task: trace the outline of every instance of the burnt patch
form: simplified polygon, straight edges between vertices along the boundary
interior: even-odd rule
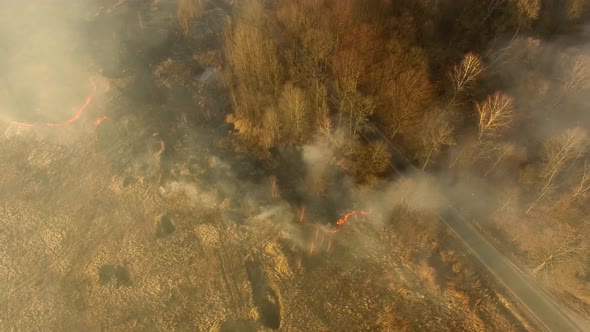
[[[258,309],[260,317],[260,323],[266,327],[275,330],[279,329],[281,324],[281,313],[280,302],[277,293],[268,283],[266,276],[259,263],[252,258],[247,258],[245,262],[246,273],[251,284],[253,292],[253,299]]]
[[[134,177],[130,176],[125,176],[125,177],[122,183],[122,186],[125,188],[136,183],[137,183],[137,181]]]
[[[281,197],[290,203],[293,207],[305,207],[306,215],[309,220],[316,220],[323,224],[334,225],[340,218],[342,213],[346,212],[353,204],[348,187],[348,175],[336,167],[330,166],[325,179],[328,184],[321,193],[313,193],[306,182],[306,176],[309,171],[308,167],[303,159],[302,151],[298,149],[288,148],[283,148],[275,152],[276,166],[270,173],[276,177]]]
[[[161,238],[171,234],[175,232],[176,228],[170,216],[166,214],[162,216],[161,216],[157,223],[156,228],[156,238]]]
[[[107,284],[113,282],[115,283],[117,287],[122,286],[131,286],[131,276],[126,264],[121,265],[103,265],[99,268],[98,275],[100,284]]]

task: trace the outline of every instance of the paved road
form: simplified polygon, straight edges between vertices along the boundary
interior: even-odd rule
[[[547,330],[556,332],[579,331],[588,330],[587,325],[583,328],[573,321],[570,314],[566,313],[558,303],[542,289],[525,275],[519,268],[514,265],[476,230],[470,222],[463,217],[457,209],[448,203],[446,208],[439,215],[440,220],[450,227],[456,235],[489,272],[497,278],[515,298],[523,304],[529,311]],[[388,144],[392,157],[389,164],[398,175],[410,172],[421,172],[378,130],[374,126],[360,135],[369,142],[380,138]]]

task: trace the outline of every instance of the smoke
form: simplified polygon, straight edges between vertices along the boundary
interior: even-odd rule
[[[130,54],[144,54],[135,60],[143,65],[148,53],[142,51],[156,48],[162,43],[161,32],[154,38],[142,38],[149,35],[156,36],[149,29],[150,17],[137,15],[138,11],[126,5],[112,7],[116,2],[101,6],[85,1],[75,3],[59,1],[50,4],[9,2],[0,3],[3,54],[2,58],[3,72],[0,77],[0,118],[6,121],[61,121],[71,117],[73,109],[83,101],[90,89],[89,78],[100,72],[116,81],[123,72]],[[434,211],[440,208],[441,192],[450,195],[476,210],[485,210],[505,189],[502,182],[486,181],[476,171],[472,174],[464,173],[460,179],[443,170],[429,176],[417,174],[380,186],[373,192],[358,194],[349,176],[333,165],[343,136],[336,132],[333,140],[323,137],[303,146],[295,158],[288,157],[283,162],[303,165],[303,181],[287,181],[296,174],[285,169],[279,180],[283,199],[294,206],[307,205],[314,223],[332,224],[344,213],[358,207],[369,209],[376,224],[382,224],[400,203],[417,210]],[[519,37],[490,50],[490,58],[494,63],[490,75],[496,77],[496,85],[517,99],[517,109],[526,111],[526,117],[518,118],[520,122],[528,121],[531,125],[519,126],[519,130],[506,133],[505,139],[525,146],[528,151],[551,135],[575,124],[588,129],[589,113],[572,111],[589,105],[587,90],[564,91],[567,82],[576,76],[571,74],[577,59],[588,54],[588,46],[566,38],[550,42],[533,38]],[[253,200],[268,201],[268,183],[265,179],[273,173],[250,175],[244,165],[221,163],[209,167],[201,164],[201,170],[206,169],[207,186],[215,186],[220,194],[218,200],[244,193]],[[163,176],[162,192],[183,192],[193,198],[202,186],[194,184],[195,172],[188,175]],[[498,167],[494,174],[507,174],[531,154],[521,153],[508,156]],[[202,148],[211,144],[212,137],[190,137],[190,149],[203,153]],[[183,158],[173,160],[169,154],[162,163],[188,163],[188,159],[202,157],[183,149]],[[196,128],[188,127],[167,137],[167,151],[172,151],[176,138]],[[258,218],[279,218],[280,213],[265,213],[265,207],[258,207]],[[128,167],[136,173],[145,166],[135,161]],[[140,145],[144,135],[135,135],[133,145]],[[135,127],[150,126],[138,117]],[[147,111],[144,118],[160,113]],[[256,168],[253,162],[247,161],[247,168]],[[171,172],[167,165],[160,172]],[[551,108],[557,100],[564,103]],[[295,217],[285,214],[286,219]]]
[[[84,2],[75,3],[60,1],[48,3],[40,2],[4,2],[0,3],[0,24],[2,51],[0,62],[3,66],[0,78],[0,117],[6,121],[61,121],[72,117],[72,110],[80,105],[92,87],[88,81],[91,72],[91,68],[80,31],[84,15]]]
[[[314,166],[319,165],[325,165],[329,164],[334,156],[335,148],[332,144],[329,143],[326,139],[318,138],[314,143],[310,144],[304,145],[302,151],[302,157],[308,169],[313,169]]]
[[[293,219],[294,215],[290,211],[287,204],[278,204],[269,207],[263,208],[261,212],[251,218],[254,221],[258,221],[265,220],[269,218],[278,217],[279,222],[289,221]]]

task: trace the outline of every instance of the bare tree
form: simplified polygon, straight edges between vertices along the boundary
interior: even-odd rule
[[[359,183],[371,185],[377,180],[377,176],[388,169],[391,156],[389,149],[386,143],[382,141],[371,142],[368,146],[357,140],[351,142],[351,147],[345,158],[345,167]]]
[[[280,140],[281,136],[280,131],[280,121],[276,110],[272,108],[268,108],[265,113],[263,119],[261,126],[262,135],[262,142],[264,142],[264,146],[267,148],[274,146],[276,141]]]
[[[370,145],[371,152],[370,157],[370,166],[374,173],[379,174],[383,173],[388,169],[390,164],[391,154],[389,148],[385,142],[381,141],[377,141],[375,142],[371,142]]]
[[[581,17],[588,6],[589,4],[587,0],[565,0],[565,13],[568,20],[577,20]]]
[[[387,117],[383,123],[387,123],[389,139],[393,139],[401,130],[414,127],[420,120],[420,116],[425,108],[429,107],[432,100],[432,91],[430,83],[425,72],[414,70],[409,70],[396,74],[392,80],[387,83],[388,88],[386,92],[386,96],[389,101]]]
[[[458,165],[464,167],[473,164],[478,158],[477,150],[479,145],[477,142],[476,138],[467,137],[466,139],[462,139],[462,144],[451,149],[450,148],[450,153],[449,168],[453,168]]]
[[[514,144],[510,143],[506,143],[502,142],[504,143],[499,143],[494,146],[493,152],[495,152],[496,156],[495,162],[491,165],[485,173],[484,176],[488,176],[495,168],[504,158],[509,156],[515,152],[516,148]]]
[[[358,54],[352,50],[340,52],[340,56],[334,58],[333,63],[333,69],[338,77],[336,85],[335,103],[338,109],[338,126],[341,127],[344,123],[348,124],[350,137],[355,136],[360,128],[366,120],[368,116],[372,115],[375,109],[375,105],[371,98],[365,96],[358,91],[359,78],[363,70],[363,64]]]
[[[261,8],[257,11],[251,9],[253,12],[247,14],[255,17],[241,20],[239,18],[233,29],[227,29],[225,39],[225,51],[230,67],[231,72],[235,75],[237,83],[245,86],[253,93],[261,94],[270,96],[274,98],[278,95],[282,86],[282,82],[284,71],[278,57],[277,43],[273,39],[269,37],[268,29],[262,22],[250,23],[253,20],[265,21]]]
[[[449,104],[452,104],[461,93],[472,87],[475,81],[483,71],[484,67],[480,57],[471,52],[466,54],[461,62],[453,67],[448,74],[453,88],[453,95]]]
[[[452,146],[456,144],[454,137],[453,129],[448,120],[447,115],[439,110],[429,112],[425,116],[425,124],[420,133],[420,138],[422,146],[422,150],[418,155],[419,158],[423,160],[422,165],[422,171],[426,168],[433,157],[439,154],[445,146]]]
[[[590,193],[590,163],[585,161],[584,165],[582,175],[580,179],[575,188],[573,195],[574,198],[580,198],[584,197]]]
[[[522,66],[522,62],[533,62],[541,44],[540,40],[532,37],[522,38],[514,36],[516,38],[511,39],[505,46],[495,49],[488,55],[488,60],[486,70],[492,73],[498,73],[503,75],[507,74],[511,75],[512,73],[509,68],[513,68],[515,66]]]
[[[478,122],[479,130],[478,139],[480,143],[484,143],[487,141],[494,140],[501,136],[502,132],[510,127],[512,121],[513,103],[513,99],[510,97],[500,92],[496,92],[488,97],[483,103],[477,103],[476,108],[478,116]]]
[[[317,79],[312,79],[308,84],[307,95],[308,95],[307,99],[309,99],[310,107],[313,112],[313,117],[312,122],[316,123],[323,120],[329,113],[328,98],[328,94],[326,86],[321,80]]]
[[[561,80],[563,83],[563,87],[566,92],[575,92],[590,89],[590,56],[584,55],[577,55],[570,57],[565,56],[563,61],[566,65],[565,76]]]
[[[521,213],[520,204],[520,198],[521,190],[517,187],[506,187],[502,190],[498,192],[498,198],[496,201],[496,208],[491,217],[497,227],[502,227],[511,226],[505,231],[512,237],[512,241],[515,241],[522,233],[519,231],[527,225],[515,222],[520,218]]]
[[[288,130],[283,130],[284,134],[291,137],[296,142],[300,142],[308,126],[308,112],[309,112],[304,94],[302,90],[288,83],[284,88],[279,103],[280,116],[283,128]]]
[[[233,123],[239,132],[240,141],[245,142],[247,147],[262,155],[267,154],[264,150],[269,148],[279,143],[281,136],[279,135],[280,121],[276,100],[280,95],[283,83],[284,73],[284,68],[279,60],[277,44],[274,39],[272,23],[265,13],[261,4],[257,1],[248,1],[248,5],[239,8],[234,25],[225,30],[224,49],[228,64],[228,74],[231,78],[226,83],[230,91],[233,107],[233,115],[226,120]]]
[[[566,101],[568,97],[573,97],[590,88],[590,56],[577,54],[575,55],[564,53],[560,57],[559,62],[561,75],[557,79],[561,84],[561,88],[553,98],[553,102],[546,106],[548,111],[557,110],[559,105]]]
[[[425,109],[431,109],[436,94],[435,89],[429,78],[428,56],[423,50],[404,41],[399,38],[392,38],[385,46],[384,52],[388,55],[385,59],[377,58],[368,66],[365,75],[363,90],[373,97],[376,105],[376,114],[384,129],[385,135],[392,139],[405,130],[410,131],[419,125]]]
[[[527,215],[544,196],[548,194],[553,188],[555,178],[570,164],[570,165],[581,157],[584,153],[588,144],[588,137],[586,131],[578,127],[567,130],[561,134],[548,140],[545,144],[544,149],[544,166],[542,178],[542,186],[536,199],[529,207],[526,212]]]
[[[517,35],[521,28],[529,28],[533,21],[539,18],[541,7],[541,0],[509,0],[509,6],[510,12],[514,18],[517,28],[515,36]]]
[[[498,139],[502,137],[504,131],[511,127],[513,108],[513,99],[507,95],[500,92],[495,92],[484,101],[476,104],[476,109],[478,121],[478,133],[477,138],[470,144],[464,144],[462,148],[457,151],[451,160],[450,168],[454,167],[455,164],[461,160],[469,164],[474,162],[483,158],[492,158],[496,156],[495,161],[491,167],[485,173],[486,176],[495,168],[502,159],[514,151],[514,147],[506,143],[499,143]]]
[[[511,0],[512,4],[516,7],[520,23],[524,20],[531,21],[538,18],[541,8],[541,0]]]
[[[534,237],[536,238],[533,242],[531,250],[529,248],[531,258],[538,263],[533,269],[533,273],[538,273],[547,267],[551,263],[560,260],[570,259],[575,260],[579,260],[586,257],[590,254],[590,247],[586,238],[587,234],[579,229],[573,227],[565,223],[561,223],[556,226],[554,225],[546,228]]]
[[[333,127],[331,118],[327,115],[319,119],[321,120],[318,122],[319,128],[319,133],[321,138],[325,139],[332,145],[337,149],[341,148],[342,142],[337,132]]]
[[[311,78],[326,78],[329,61],[336,51],[340,35],[337,28],[328,26],[336,21],[329,16],[333,8],[327,8],[325,0],[304,1],[287,2],[277,8],[276,13],[277,22],[284,27],[284,35],[287,40],[283,53],[286,59],[290,63],[291,77],[297,84],[303,84]],[[337,17],[342,21],[348,20],[341,15]]]
[[[338,77],[336,85],[336,104],[338,108],[338,125],[342,127],[344,120],[348,124],[350,137],[354,136],[367,117],[374,113],[375,106],[371,99],[361,94],[358,90],[359,80],[360,76],[364,69],[364,65],[360,58],[359,54],[353,50],[346,50],[339,53],[339,55],[333,59],[333,69]]]
[[[491,16],[494,11],[499,10],[501,9],[504,4],[508,0],[490,0],[488,3],[483,21],[485,22]]]

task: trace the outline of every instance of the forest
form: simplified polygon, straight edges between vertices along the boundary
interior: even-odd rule
[[[485,1],[389,0],[281,0],[269,2],[236,1],[234,14],[224,36],[225,83],[231,96],[232,112],[227,118],[238,133],[234,142],[237,150],[249,152],[263,159],[272,158],[274,149],[302,146],[321,140],[335,153],[332,162],[346,170],[359,185],[370,187],[378,183],[387,169],[391,153],[383,142],[366,142],[361,135],[375,126],[420,169],[462,190],[479,192],[478,196],[466,198],[466,192],[454,195],[472,214],[488,238],[507,255],[571,306],[588,314],[590,309],[590,138],[587,133],[590,128],[590,50],[587,42],[590,7],[585,0],[489,0]],[[310,184],[319,194],[323,190],[321,177],[316,176]]]

